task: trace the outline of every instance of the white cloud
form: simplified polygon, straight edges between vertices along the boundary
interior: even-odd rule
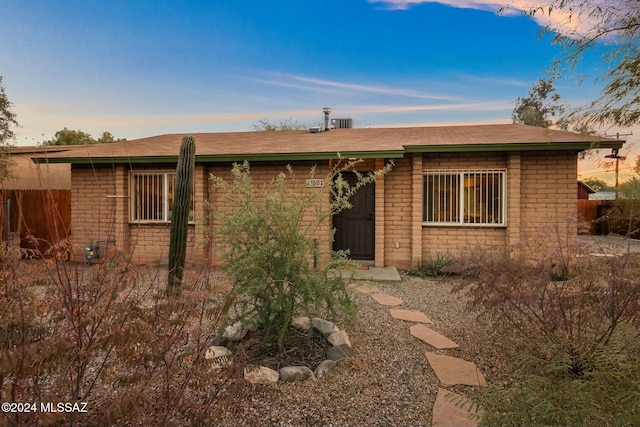
[[[386,8],[390,10],[406,10],[416,5],[427,3],[436,3],[453,7],[486,11],[497,13],[508,16],[522,15],[533,10],[537,12],[533,15],[533,19],[541,26],[548,26],[554,30],[563,34],[585,33],[584,31],[590,24],[586,18],[575,15],[572,16],[565,11],[561,11],[556,8],[549,12],[549,7],[553,2],[553,0],[540,0],[536,1],[518,0],[367,0],[373,4],[382,4]]]
[[[382,95],[387,95],[421,99],[429,99],[443,101],[454,101],[460,99],[455,97],[418,91],[411,89],[399,88],[384,86],[368,85],[353,83],[321,79],[313,77],[282,73],[269,73],[271,78],[249,78],[252,80],[260,83],[289,88],[326,92],[345,91],[361,92]]]

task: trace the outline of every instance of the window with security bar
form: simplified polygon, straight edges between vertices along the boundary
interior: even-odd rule
[[[460,171],[444,170],[442,171],[426,171],[423,175],[423,223],[443,225],[505,225],[505,170],[482,170],[472,171],[468,170]]]
[[[130,222],[153,223],[163,223],[170,222],[173,204],[176,176],[176,172],[143,172],[133,171],[130,176]],[[194,193],[192,192],[189,218],[189,222],[193,223],[195,219],[194,210],[195,202]]]

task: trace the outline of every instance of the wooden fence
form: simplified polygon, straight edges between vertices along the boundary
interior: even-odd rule
[[[2,209],[0,213],[0,227],[2,231],[0,238],[4,240],[12,233],[20,239],[20,246],[25,249],[29,249],[41,254],[46,252],[51,246],[67,239],[71,232],[71,190],[3,190],[0,194],[1,205]]]
[[[579,199],[577,202],[577,208],[579,227],[579,233],[584,234],[608,234],[608,221],[601,219],[613,205],[613,201],[603,200],[587,200]]]

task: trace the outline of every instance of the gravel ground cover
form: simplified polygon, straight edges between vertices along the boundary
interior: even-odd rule
[[[216,405],[216,420],[219,425],[277,426],[408,426],[431,425],[432,411],[439,384],[424,355],[426,350],[475,362],[490,384],[508,381],[504,355],[507,350],[500,343],[500,336],[466,307],[467,298],[459,293],[451,294],[455,279],[421,279],[402,274],[402,283],[356,281],[357,285],[367,283],[383,292],[401,299],[403,303],[399,308],[423,311],[434,323],[431,328],[460,344],[460,349],[438,351],[411,336],[409,330],[413,323],[392,318],[388,308],[376,303],[369,295],[352,290],[358,306],[358,315],[355,325],[347,330],[354,348],[354,356],[344,361],[326,377],[320,380],[291,383],[280,383],[276,386],[260,386],[238,382]],[[448,389],[472,398],[478,391],[468,386],[456,386]]]

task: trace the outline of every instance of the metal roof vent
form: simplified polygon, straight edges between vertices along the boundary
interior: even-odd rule
[[[312,126],[314,127],[310,127],[309,130],[310,133],[318,133],[322,131],[321,127],[319,126]]]
[[[325,131],[329,131],[330,130],[329,123],[329,117],[331,110],[332,109],[328,107],[324,107],[323,110],[324,115]]]
[[[334,129],[349,129],[353,128],[353,119],[351,118],[334,118],[336,119],[331,119],[332,127]]]

